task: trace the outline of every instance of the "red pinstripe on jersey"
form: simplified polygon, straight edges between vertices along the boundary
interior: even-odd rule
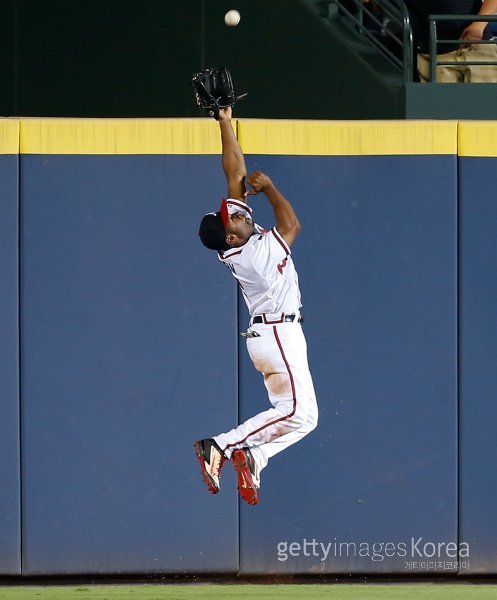
[[[271,231],[276,239],[280,244],[284,250],[287,255],[290,254],[290,250],[280,233],[278,232],[276,228],[273,228],[269,231]]]

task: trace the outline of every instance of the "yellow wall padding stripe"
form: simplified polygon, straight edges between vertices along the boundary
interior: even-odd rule
[[[44,119],[22,118],[20,134],[20,154],[199,154],[221,154],[221,147],[218,123],[213,119],[78,119],[48,118]]]
[[[18,154],[19,150],[19,121],[16,119],[0,119],[0,154]]]
[[[278,120],[249,120],[241,119],[238,124],[238,137],[245,154],[293,155],[384,155],[457,154],[457,121],[308,121]]]
[[[487,157],[497,157],[497,121],[461,121],[459,124],[459,129],[458,152],[460,156]]]

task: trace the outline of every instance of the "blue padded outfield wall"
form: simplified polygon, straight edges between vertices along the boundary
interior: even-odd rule
[[[0,298],[0,552],[0,574],[19,574],[21,567],[20,536],[20,464],[19,419],[20,410],[19,395],[19,229],[19,121],[0,119]]]
[[[497,459],[497,310],[497,189],[494,174],[497,167],[497,123],[470,123],[461,123],[459,136],[460,236],[460,479],[460,538],[470,544],[472,550],[471,569],[473,573],[497,573],[497,523],[494,500],[497,490],[497,475],[495,467]]]
[[[225,191],[217,153],[219,141],[205,124],[163,122],[159,131],[156,124],[69,122],[29,122],[22,134],[21,178],[23,193],[23,331],[24,363],[23,412],[23,571],[28,574],[180,571],[238,571],[238,503],[235,494],[224,494],[214,500],[202,493],[192,442],[220,425],[225,426],[237,419],[236,338],[232,330],[236,317],[236,291],[221,270],[208,270],[197,237],[198,218]],[[210,153],[191,157],[188,153],[201,150],[200,138]],[[30,146],[42,138],[47,149]],[[173,140],[184,154],[174,154]],[[216,552],[212,552],[212,538],[216,538]],[[161,148],[153,147],[154,134]]]
[[[262,475],[261,503],[254,508],[239,503],[233,469],[226,464],[218,496],[207,493],[192,447],[193,440],[220,433],[268,405],[264,384],[249,362],[241,335],[249,317],[228,271],[197,239],[200,216],[218,207],[227,190],[221,166],[218,124],[206,119],[134,120],[23,119],[9,122],[19,127],[20,150],[1,157],[3,247],[2,282],[3,366],[1,417],[2,471],[0,573],[32,575],[147,573],[340,574],[462,575],[497,572],[497,539],[492,498],[497,493],[495,425],[496,276],[495,197],[496,124],[447,121],[325,122],[242,120],[234,123],[249,169],[267,172],[293,203],[304,227],[292,250],[301,280],[309,357],[320,408],[319,428],[301,442],[274,458]],[[253,199],[256,221],[265,226],[274,223],[268,203],[261,194]],[[20,304],[21,376],[18,367],[18,300]],[[18,263],[17,215],[20,219],[20,282]]]
[[[457,542],[456,345],[456,124],[439,124],[437,137],[430,142],[434,156],[405,154],[417,149],[396,136],[400,133],[424,143],[433,135],[432,124],[374,125],[349,124],[309,125],[309,151],[320,156],[292,156],[291,132],[295,126],[274,123],[270,137],[279,151],[276,156],[250,156],[250,166],[268,169],[294,204],[302,223],[302,234],[292,248],[300,276],[310,361],[322,418],[316,431],[299,444],[274,458],[264,473],[263,502],[252,512],[241,506],[241,569],[242,573],[278,572],[343,573],[418,572],[420,557],[412,550],[413,540],[423,555],[431,554],[431,544]],[[242,418],[249,416],[255,398],[264,402],[251,362],[242,351]],[[383,155],[342,156],[350,140],[360,135],[364,146],[380,153],[391,152],[387,140],[396,145],[397,156]],[[239,133],[247,152],[259,149],[257,122],[241,122]],[[443,568],[426,556],[424,569],[433,572],[454,570],[442,557]]]

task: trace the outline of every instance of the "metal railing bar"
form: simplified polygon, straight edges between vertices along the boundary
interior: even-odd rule
[[[358,27],[362,34],[366,36],[372,44],[379,48],[394,65],[402,71],[403,62],[389,49],[380,43],[375,35],[370,32],[367,27],[364,27],[363,20],[352,13],[338,2],[337,4],[339,5],[343,12],[347,14],[352,22]],[[402,41],[394,34],[384,27],[383,21],[380,21],[375,14],[369,12],[368,10],[362,11],[367,14],[379,27],[383,31],[402,48]],[[360,3],[357,3],[353,0],[355,4],[360,5]]]
[[[444,61],[438,62],[437,60],[437,65],[446,66],[462,65],[466,66],[467,65],[490,66],[495,66],[497,65],[497,61],[466,61],[462,62],[448,61]]]
[[[437,45],[446,44],[463,44],[467,45],[472,44],[479,44],[483,45],[488,44],[496,44],[496,39],[480,40],[476,40],[465,39],[463,42],[460,38],[458,39],[451,39],[437,40]]]
[[[497,15],[455,15],[437,14],[429,15],[429,21],[434,20],[442,20],[452,22],[459,22],[463,21],[468,22],[493,22],[497,21]]]
[[[350,28],[355,27],[373,46],[377,48],[392,65],[401,72],[405,83],[412,81],[412,33],[409,14],[403,0],[396,2],[389,0],[376,0],[376,4],[382,11],[381,16],[371,10],[368,5],[359,0],[350,0],[349,7],[343,5],[340,0],[333,0],[339,11],[340,16],[344,17],[343,22]],[[367,16],[372,26],[378,28],[378,33],[371,32],[364,22],[364,16]],[[385,23],[386,19],[399,29],[400,34],[394,33]],[[401,51],[400,58],[381,38],[393,45]],[[377,34],[381,32],[381,37]]]

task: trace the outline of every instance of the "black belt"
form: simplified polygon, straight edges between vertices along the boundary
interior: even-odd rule
[[[294,322],[297,318],[297,322],[299,323],[303,322],[303,316],[294,314],[285,314],[281,316],[280,320],[269,319],[265,319],[265,315],[260,315],[252,317],[252,324],[260,324],[264,323],[269,324],[276,324],[284,322]]]

